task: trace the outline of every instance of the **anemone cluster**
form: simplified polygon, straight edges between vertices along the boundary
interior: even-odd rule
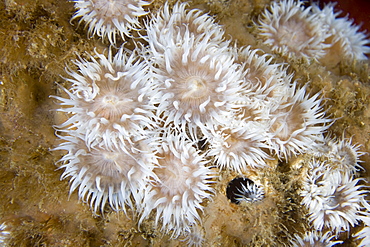
[[[70,0],[75,3],[76,12],[71,19],[80,18],[80,22],[84,22],[88,28],[88,32],[90,36],[96,35],[104,39],[108,39],[110,43],[115,44],[118,35],[123,39],[131,36],[131,30],[140,28],[139,17],[148,14],[143,8],[151,3],[141,0],[114,1],[100,0]]]
[[[338,233],[346,231],[359,222],[358,216],[366,217],[364,206],[366,191],[356,176],[360,153],[357,146],[352,146],[349,141],[335,141],[323,137],[333,120],[325,115],[319,94],[309,95],[306,86],[300,88],[285,64],[274,63],[274,56],[250,47],[237,48],[224,38],[224,30],[211,16],[195,9],[186,10],[187,3],[178,3],[171,7],[167,3],[156,13],[151,14],[143,26],[135,49],[131,51],[123,46],[117,50],[110,48],[107,55],[98,53],[75,61],[76,70],[67,67],[69,89],[62,87],[65,96],[52,96],[59,101],[58,111],[68,114],[68,120],[55,127],[61,143],[54,149],[66,151],[58,166],[64,170],[62,178],[70,178],[70,193],[77,190],[80,199],[89,203],[95,214],[104,211],[107,205],[114,210],[133,211],[138,218],[139,225],[150,217],[154,217],[154,225],[173,238],[193,239],[202,224],[202,210],[215,193],[214,184],[219,173],[226,169],[244,176],[247,172],[267,168],[269,160],[277,159],[288,162],[290,158],[302,154],[313,154],[313,159],[302,185],[302,205],[307,208],[313,228]],[[346,19],[340,18],[333,12],[331,20],[325,13],[333,10],[332,4],[321,10],[316,6],[304,8],[301,2],[287,1],[275,2],[262,14],[257,24],[259,34],[274,52],[317,60],[324,56],[336,42],[349,47],[351,58],[362,59],[369,48],[363,48],[367,41],[359,30],[347,44],[337,32],[328,31],[345,22],[350,30],[353,25]],[[138,17],[148,13],[142,8],[149,3],[142,1],[129,1],[75,0],[76,13],[72,18],[80,18],[88,27],[88,33],[109,41],[113,45],[117,44],[117,36],[124,40],[141,27]],[[237,201],[251,203],[262,201],[265,193],[263,186],[247,182],[238,189]],[[322,236],[297,239],[298,243],[320,239],[332,240],[328,232]],[[360,239],[366,235],[365,229],[357,234]],[[197,245],[201,243],[200,239],[189,241]]]
[[[277,53],[289,58],[309,60],[322,60],[326,56],[332,56],[335,54],[345,59],[367,60],[366,53],[370,53],[370,47],[366,46],[369,42],[365,33],[359,31],[360,27],[356,25],[346,17],[338,17],[341,12],[335,12],[334,8],[335,4],[328,4],[321,9],[316,2],[306,8],[304,1],[285,0],[273,2],[264,12],[260,17],[258,21],[259,36],[263,39],[265,44],[271,48],[273,52]]]
[[[328,236],[337,236],[342,232],[348,232],[353,227],[363,221],[366,225],[367,219],[370,215],[367,206],[366,197],[369,192],[366,188],[364,178],[359,177],[359,172],[362,168],[359,164],[360,160],[359,157],[365,153],[359,152],[359,145],[351,145],[351,140],[343,140],[337,141],[333,139],[326,138],[322,148],[318,149],[318,153],[314,154],[312,160],[308,163],[309,167],[300,193],[302,197],[302,203],[307,209],[309,213],[309,219],[314,229],[324,232]]]

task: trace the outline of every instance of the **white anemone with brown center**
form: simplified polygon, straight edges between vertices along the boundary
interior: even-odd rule
[[[211,186],[215,175],[211,168],[206,166],[208,162],[193,146],[193,143],[180,140],[178,135],[172,141],[166,144],[162,150],[158,154],[158,166],[152,170],[156,176],[155,181],[147,185],[147,192],[140,210],[142,213],[140,222],[149,217],[153,211],[155,214],[155,225],[162,224],[161,230],[167,233],[172,231],[172,237],[176,238],[180,235],[186,235],[186,233],[191,232],[191,228],[201,223],[201,217],[200,212],[203,208],[203,202],[208,199],[213,195],[214,190]]]
[[[146,97],[146,94],[156,92],[152,85],[148,80],[148,70],[147,65],[138,58],[135,51],[131,54],[126,54],[122,49],[113,57],[111,50],[107,57],[103,54],[96,54],[96,58],[90,56],[91,62],[81,59],[75,62],[78,68],[78,72],[70,70],[68,73],[72,78],[66,80],[73,84],[69,90],[63,88],[70,98],[52,96],[60,101],[60,105],[65,106],[65,108],[59,108],[58,111],[72,114],[70,118],[56,128],[63,131],[76,129],[84,134],[84,139],[89,147],[104,145],[107,148],[123,149],[127,148],[127,144],[138,139],[143,139],[146,135],[146,128],[151,128],[153,121],[151,117],[154,106],[153,98]]]
[[[109,150],[99,147],[90,148],[84,143],[83,136],[79,133],[72,133],[72,135],[59,136],[63,142],[53,150],[63,150],[69,152],[60,159],[61,164],[60,168],[65,169],[61,177],[63,179],[70,177],[70,194],[78,188],[78,195],[81,200],[88,202],[95,213],[99,211],[103,212],[105,206],[108,202],[113,210],[122,210],[126,211],[126,207],[132,208],[143,200],[146,185],[154,175],[152,171],[156,163],[155,155],[150,150],[149,146],[143,142],[138,142],[128,151],[118,150]]]
[[[268,45],[274,51],[289,58],[293,57],[298,58],[303,58],[307,60],[317,60],[326,54],[326,49],[330,47],[330,44],[325,43],[325,41],[330,35],[328,32],[328,26],[321,22],[319,16],[311,11],[311,7],[305,8],[302,1],[288,0],[282,0],[284,1],[274,2],[267,8],[259,19],[258,24],[259,29],[257,34],[264,40],[264,44]]]
[[[186,32],[179,42],[174,41],[166,47],[164,54],[156,54],[155,63],[156,68],[155,73],[159,76],[155,82],[160,90],[162,100],[158,106],[157,111],[157,115],[164,119],[166,125],[172,123],[182,129],[186,126],[192,133],[195,126],[200,127],[203,131],[207,125],[216,123],[221,121],[223,115],[228,115],[234,108],[234,102],[238,100],[242,88],[241,83],[242,80],[240,66],[234,62],[234,56],[229,53],[226,47],[221,48],[210,42],[206,37],[200,41],[191,32]]]
[[[318,93],[310,97],[306,91],[306,87],[296,89],[296,82],[293,82],[289,92],[284,99],[281,100],[279,105],[271,106],[270,113],[270,126],[267,133],[273,135],[267,140],[273,153],[277,154],[279,158],[287,160],[291,156],[307,152],[319,147],[320,144],[324,139],[322,134],[326,131],[332,121],[331,119],[325,118],[325,114],[320,104],[321,100]]]
[[[90,35],[96,35],[104,39],[107,38],[111,44],[115,44],[117,34],[119,34],[124,41],[126,36],[131,36],[130,31],[140,27],[139,17],[147,14],[143,7],[148,5],[151,3],[141,0],[70,0],[75,3],[76,12],[71,19],[80,18],[80,22],[84,21],[88,27],[88,31]]]
[[[228,125],[224,126],[219,126],[215,129],[211,131],[212,135],[208,136],[209,146],[209,151],[207,155],[214,158],[216,163],[221,169],[224,168],[230,169],[239,173],[247,171],[254,168],[261,168],[266,166],[266,160],[271,159],[271,158],[267,152],[268,146],[266,143],[266,127],[257,122],[249,121],[238,121],[235,119],[230,119]]]
[[[361,185],[362,178],[353,178],[353,176],[347,173],[341,173],[333,167],[330,160],[323,162],[313,159],[309,164],[305,179],[303,180],[302,189],[300,193],[302,197],[302,204],[308,209],[309,215],[309,219],[316,230],[328,230],[337,235],[341,232],[347,231],[358,223],[360,218],[360,214],[365,197],[368,192],[364,185]]]
[[[154,14],[146,26],[147,32],[146,41],[148,42],[152,49],[159,53],[164,53],[167,46],[170,45],[173,40],[181,40],[184,36],[186,32],[192,33],[195,36],[200,40],[207,36],[208,41],[223,46],[227,46],[229,42],[224,42],[224,30],[221,25],[218,25],[213,17],[204,13],[198,9],[186,9],[188,3],[177,3],[170,7],[167,1],[158,13]]]
[[[319,16],[323,25],[328,25],[328,32],[329,36],[326,41],[332,47],[328,50],[328,54],[332,56],[334,55],[339,57],[341,60],[344,59],[366,60],[369,58],[364,54],[370,54],[370,40],[368,36],[365,31],[360,31],[360,26],[355,24],[353,20],[349,19],[348,16],[340,17],[341,11],[335,12],[335,3],[330,3],[325,5],[321,10],[317,3],[313,3],[312,6],[313,12]]]

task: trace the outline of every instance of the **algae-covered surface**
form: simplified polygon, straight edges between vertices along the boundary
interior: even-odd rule
[[[58,144],[52,126],[63,121],[65,116],[55,111],[57,104],[49,95],[61,95],[57,83],[69,87],[64,80],[66,66],[74,67],[72,60],[90,53],[107,51],[108,45],[95,37],[89,38],[84,24],[78,25],[78,20],[70,21],[74,11],[73,3],[67,1],[47,0],[5,0],[0,3],[0,84],[0,224],[4,222],[10,234],[8,240],[9,246],[184,246],[184,241],[172,240],[155,228],[150,220],[146,221],[138,228],[136,219],[130,213],[116,212],[107,208],[103,215],[94,215],[87,204],[79,201],[76,191],[69,196],[68,179],[61,181],[60,177],[63,171],[57,168],[56,163],[64,153],[50,150]],[[288,241],[289,232],[304,232],[307,225],[306,213],[300,204],[297,191],[300,172],[276,161],[260,174],[261,182],[266,185],[266,197],[262,203],[240,206],[230,202],[225,195],[226,184],[237,175],[224,170],[220,175],[213,201],[208,202],[202,215],[205,235],[204,246],[281,246]],[[352,142],[361,144],[360,152],[370,152],[370,73],[368,61],[357,62],[339,61],[334,59],[322,64],[292,63],[289,68],[300,85],[307,84],[312,94],[320,92],[324,99],[324,108],[329,116],[336,119],[328,131],[332,136],[352,138]],[[198,0],[190,2],[189,8],[199,8],[212,15],[225,28],[226,38],[235,40],[238,46],[250,45],[268,51],[253,34],[253,22],[269,1],[249,0]],[[369,179],[370,155],[361,155],[362,165],[366,170],[360,174]],[[355,242],[348,233],[339,237],[346,241],[342,246],[356,246]],[[163,5],[163,1],[155,1],[148,9],[153,12]],[[291,160],[296,163],[304,162],[305,156]],[[275,62],[284,62],[280,57]],[[133,46],[128,40],[127,47]]]

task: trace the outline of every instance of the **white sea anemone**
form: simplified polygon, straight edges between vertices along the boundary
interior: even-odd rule
[[[360,164],[361,162],[360,157],[366,153],[359,151],[361,145],[357,144],[351,144],[352,140],[351,138],[345,138],[341,140],[337,140],[332,138],[329,136],[325,138],[323,143],[316,149],[314,155],[315,155],[330,162],[332,171],[333,169],[341,173],[348,173],[350,176],[355,175],[361,170],[363,170]]]
[[[262,200],[264,197],[264,192],[265,194],[263,187],[254,183],[247,182],[245,183],[241,183],[241,187],[235,195],[235,200],[240,203],[243,202],[256,202]]]
[[[353,21],[346,17],[339,18],[340,12],[335,12],[334,9],[335,4],[330,3],[330,4],[325,5],[322,11],[317,4],[313,4],[313,10],[316,15],[321,19],[322,24],[328,26],[328,31],[329,36],[327,38],[326,43],[330,44],[333,48],[328,51],[331,54],[338,55],[341,59],[345,58],[350,59],[363,60],[367,60],[367,56],[365,54],[370,54],[370,48],[368,45],[370,44],[370,40],[365,32],[359,32],[360,26],[354,24]]]
[[[269,133],[273,134],[272,138],[268,140],[271,150],[281,158],[287,159],[290,156],[300,154],[312,149],[316,148],[323,139],[322,133],[325,132],[332,120],[325,118],[325,114],[320,103],[319,94],[316,94],[311,97],[306,93],[306,86],[296,90],[296,83],[294,82],[291,87],[290,92],[280,103],[279,105],[273,106],[270,110],[271,120]]]
[[[168,124],[172,122],[177,126],[183,126],[188,125],[190,130],[192,125],[204,129],[206,125],[220,120],[222,115],[228,115],[234,106],[233,101],[238,99],[238,93],[242,90],[241,83],[242,79],[238,64],[234,64],[234,59],[232,55],[228,53],[226,48],[222,49],[208,42],[208,39],[203,39],[200,43],[196,37],[186,32],[183,43],[174,43],[166,48],[166,52],[157,58],[157,72],[159,79],[155,81],[161,89],[162,99],[157,110],[157,115],[163,117]]]
[[[88,33],[91,35],[96,35],[104,39],[107,38],[111,44],[116,44],[116,35],[119,34],[124,41],[126,36],[131,36],[130,33],[132,29],[136,29],[141,26],[138,17],[148,14],[143,8],[143,7],[151,3],[141,0],[108,0],[110,1],[102,0],[71,0],[75,5],[76,12],[71,19],[80,18],[80,22],[84,21],[88,27]]]
[[[210,130],[212,134],[208,137],[209,149],[207,155],[214,158],[216,163],[221,169],[226,168],[242,173],[242,172],[252,168],[258,168],[266,166],[266,159],[272,158],[266,153],[268,146],[266,143],[266,133],[265,135],[266,128],[257,122],[249,121],[238,121],[230,119],[227,125],[215,127],[218,129]]]
[[[295,234],[295,239],[291,239],[290,242],[292,247],[309,247],[314,246],[327,247],[331,247],[337,244],[342,243],[342,241],[331,241],[334,236],[334,235],[330,236],[330,231],[329,231],[324,234],[320,231],[315,231],[311,232],[307,232],[303,237],[304,238],[301,237],[297,234]]]
[[[326,166],[324,162],[321,162],[315,159],[314,159],[309,162],[309,165],[307,173],[303,182],[302,190],[300,194],[303,197],[302,202],[310,211],[314,209],[316,206],[316,201],[317,203],[316,197],[321,195],[321,189],[319,189],[323,186],[325,178],[329,172],[330,171],[326,170]]]
[[[204,243],[204,236],[205,234],[203,229],[202,226],[198,225],[193,225],[195,226],[191,226],[190,230],[185,233],[185,237],[182,241],[186,242],[187,246],[192,247],[202,247]]]
[[[273,63],[273,56],[266,54],[261,50],[257,49],[252,49],[250,46],[237,50],[237,62],[243,65],[245,70],[244,75],[244,86],[245,90],[242,94],[246,100],[250,100],[247,105],[256,105],[257,109],[262,104],[279,104],[281,99],[288,93],[292,75],[287,75],[286,70],[283,64],[277,64]]]
[[[88,146],[92,147],[98,145],[103,145],[108,148],[125,149],[126,141],[133,137],[138,138],[141,136],[146,136],[145,128],[150,128],[153,123],[152,114],[153,106],[155,102],[153,96],[149,99],[148,94],[155,94],[155,90],[149,80],[148,69],[145,63],[139,60],[135,51],[129,55],[121,49],[117,53],[114,58],[110,50],[107,58],[104,54],[96,54],[97,59],[91,56],[89,61],[81,59],[75,62],[78,67],[78,72],[70,70],[68,73],[72,78],[66,81],[73,83],[69,90],[63,88],[70,98],[52,96],[62,102],[59,105],[67,107],[57,109],[62,112],[71,113],[72,115],[66,122],[56,127],[59,129],[77,129],[84,134],[84,139]]]
[[[247,205],[242,202],[250,203],[253,203],[258,202],[264,199],[265,195],[265,191],[263,186],[262,185],[255,182],[248,178],[238,176],[230,181],[227,186],[226,191],[226,195],[230,202],[237,204],[245,205]]]
[[[331,168],[330,164],[314,160],[310,164],[306,179],[303,183],[303,187],[300,195],[303,196],[302,204],[306,206],[309,212],[309,218],[315,229],[320,230],[326,229],[336,234],[337,234],[343,231],[347,231],[356,224],[358,223],[359,219],[360,211],[362,207],[362,202],[367,191],[362,188],[365,186],[357,184],[363,179],[360,178],[354,179],[346,174],[342,174]]]
[[[166,4],[160,13],[147,24],[147,40],[149,44],[148,55],[158,78],[154,80],[161,93],[161,100],[156,114],[165,120],[166,125],[171,123],[183,130],[188,127],[191,136],[196,136],[195,125],[203,130],[208,123],[216,121],[218,117],[231,111],[233,100],[237,99],[238,93],[242,90],[241,83],[242,79],[240,65],[234,63],[234,56],[228,47],[229,42],[222,42],[223,29],[214,22],[210,16],[201,14],[199,10],[185,11],[186,4],[176,4],[171,12]]]
[[[358,223],[358,212],[360,208],[359,203],[360,202],[364,192],[359,189],[363,186],[357,185],[360,179],[347,179],[349,180],[344,180],[340,183],[331,185],[327,187],[328,191],[322,196],[323,200],[315,210],[311,212],[310,218],[313,222],[314,227],[321,230],[324,226],[337,233],[349,230],[349,226],[353,226]]]
[[[223,44],[227,45],[227,42],[223,43],[223,39],[224,31],[222,27],[215,22],[214,18],[201,12],[203,11],[198,9],[186,10],[187,3],[176,3],[171,9],[167,2],[166,2],[161,10],[157,14],[152,16],[151,20],[146,25],[147,37],[145,37],[149,44],[155,55],[164,53],[168,46],[172,46],[172,43],[176,43],[181,42],[186,33],[189,33],[197,37],[197,39],[201,39],[206,36],[209,42],[219,45]]]
[[[287,0],[276,2],[274,2],[267,8],[259,19],[258,24],[258,35],[264,39],[264,43],[272,48],[272,50],[289,58],[293,57],[302,58],[309,60],[313,59],[317,60],[326,54],[326,49],[330,47],[330,44],[325,43],[326,38],[329,37],[328,28],[325,24],[320,22],[318,15],[313,13],[310,7],[306,8],[303,6],[301,1]]]
[[[287,75],[286,70],[282,64],[274,64],[272,61],[273,57],[258,49],[253,49],[249,46],[235,51],[237,57],[236,61],[243,66],[244,71],[243,76],[243,89],[240,94],[240,101],[235,102],[236,108],[237,109],[235,118],[244,121],[254,121],[264,126],[271,118],[270,109],[280,105],[283,98],[290,93],[290,86],[292,75]],[[265,133],[267,127],[260,126],[259,129],[265,129]]]
[[[158,167],[152,169],[156,176],[156,181],[148,184],[147,193],[144,199],[141,209],[142,213],[140,222],[149,216],[151,212],[155,210],[155,225],[162,225],[161,230],[166,233],[172,231],[172,237],[176,238],[190,231],[193,226],[201,223],[199,211],[203,210],[202,202],[212,196],[213,190],[211,186],[212,180],[214,173],[210,168],[205,166],[208,162],[195,149],[191,143],[186,143],[180,140],[173,140],[173,142],[168,144],[168,149],[164,149],[158,155]]]
[[[107,201],[113,210],[126,210],[126,206],[131,208],[143,199],[145,186],[151,178],[156,176],[152,172],[155,162],[155,156],[144,142],[137,142],[131,149],[126,151],[120,150],[107,150],[98,146],[91,148],[87,147],[83,139],[83,136],[74,132],[72,136],[66,135],[59,138],[64,141],[54,150],[63,150],[69,152],[60,159],[61,164],[60,168],[65,168],[61,178],[64,179],[70,176],[70,194],[78,188],[79,199],[90,203],[91,208],[96,212],[100,210],[103,211]]]

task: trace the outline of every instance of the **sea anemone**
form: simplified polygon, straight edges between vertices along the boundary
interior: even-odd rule
[[[247,99],[249,103],[244,105],[256,105],[256,108],[261,108],[261,104],[279,104],[281,99],[288,93],[292,75],[287,75],[286,70],[283,64],[279,64],[273,63],[273,56],[266,54],[261,50],[257,49],[253,49],[249,46],[236,50],[237,58],[237,62],[241,64],[245,70],[244,75],[244,86],[245,90],[241,93],[246,101]],[[265,110],[262,112],[269,112]],[[246,117],[250,117],[247,114]]]
[[[267,8],[259,19],[258,24],[258,35],[264,39],[264,43],[273,49],[272,50],[289,58],[303,58],[307,60],[318,60],[326,54],[326,49],[330,47],[330,44],[325,43],[326,38],[329,37],[327,26],[320,22],[317,14],[312,13],[311,7],[306,8],[303,6],[301,1],[287,0],[276,2],[274,2]]]
[[[256,184],[255,182],[250,179],[243,177],[237,177],[229,182],[227,187],[226,190],[226,194],[228,198],[232,203],[239,204],[242,202],[254,202],[261,201],[264,197],[265,192],[263,186],[261,185]]]
[[[192,247],[202,247],[204,242],[204,236],[205,234],[203,229],[202,226],[198,225],[195,225],[191,227],[190,230],[185,233],[185,237],[182,241],[186,242],[187,246]]]
[[[88,31],[89,35],[96,35],[104,39],[107,38],[111,44],[116,44],[116,35],[119,34],[124,41],[126,36],[131,36],[130,34],[131,30],[136,29],[141,26],[138,17],[148,14],[143,8],[151,3],[141,0],[108,0],[110,1],[102,0],[71,0],[75,5],[76,12],[73,16],[72,19],[81,17],[80,22],[84,21],[88,27]]]
[[[154,54],[157,55],[164,53],[168,46],[172,46],[172,43],[181,43],[184,37],[186,37],[186,33],[193,35],[198,39],[207,38],[209,42],[219,45],[228,45],[228,42],[223,42],[224,29],[215,22],[214,18],[204,13],[198,9],[186,10],[187,3],[177,3],[170,9],[168,3],[166,2],[161,10],[156,14],[152,16],[151,20],[146,23],[147,37],[145,37]]]
[[[228,42],[221,44],[223,31],[208,15],[200,15],[199,11],[185,11],[185,4],[176,5],[171,13],[167,4],[159,15],[153,18],[147,28],[149,48],[148,53],[154,72],[158,78],[154,80],[162,95],[156,114],[165,120],[166,125],[171,123],[183,130],[188,128],[192,136],[196,136],[195,126],[199,127],[204,131],[205,126],[216,121],[222,114],[228,114],[232,107],[232,101],[237,99],[238,92],[242,90],[241,83],[242,79],[240,65],[234,63],[234,55],[229,52]]]
[[[161,116],[168,123],[172,122],[177,126],[187,126],[191,129],[190,125],[197,126],[203,129],[208,125],[220,120],[221,116],[229,114],[233,107],[233,101],[237,100],[238,94],[241,90],[241,73],[238,65],[233,62],[234,59],[232,55],[221,49],[208,43],[208,39],[204,39],[199,43],[195,36],[188,36],[184,38],[184,43],[176,44],[174,43],[167,48],[161,59],[157,59],[157,71],[159,78],[156,82],[161,89],[162,99],[157,110],[157,116]]]
[[[367,191],[362,189],[365,186],[357,184],[364,179],[359,178],[354,179],[346,173],[342,174],[331,168],[330,163],[318,161],[314,159],[310,164],[308,172],[302,188],[301,195],[303,197],[302,204],[305,205],[309,212],[309,218],[315,229],[320,230],[327,229],[332,232],[337,234],[343,231],[347,231],[356,224],[358,223],[360,210],[362,207],[362,202]]]
[[[307,232],[302,239],[298,234],[295,234],[295,239],[291,239],[290,242],[292,247],[318,246],[327,247],[331,247],[337,244],[342,243],[342,241],[331,241],[334,236],[334,235],[330,236],[330,232],[329,231],[324,234],[320,231],[315,231],[311,232]]]
[[[254,183],[246,183],[246,185],[244,184],[242,184],[242,188],[238,190],[239,193],[235,195],[237,196],[236,200],[240,203],[245,201],[246,202],[254,202],[262,200],[264,197],[264,191],[263,187],[259,186]]]
[[[352,141],[351,138],[345,138],[341,140],[337,140],[327,136],[322,144],[315,151],[314,155],[330,162],[332,171],[333,169],[341,173],[348,173],[350,176],[355,175],[361,170],[363,169],[360,164],[361,162],[360,157],[366,153],[359,151],[361,145],[357,144],[351,144]]]
[[[293,74],[287,74],[286,68],[281,64],[272,64],[272,57],[257,50],[247,47],[237,51],[237,62],[243,65],[244,71],[244,79],[242,83],[243,89],[239,95],[240,101],[235,101],[236,118],[247,122],[252,121],[260,124],[259,128],[263,135],[272,154],[276,154],[280,159],[299,154],[314,149],[323,138],[322,133],[328,128],[328,124],[331,120],[325,118],[324,113],[320,105],[321,101],[318,93],[310,97],[306,92],[306,86],[297,89],[297,82],[292,82]]]
[[[272,158],[266,153],[268,146],[266,143],[266,139],[265,128],[260,123],[251,121],[238,121],[234,120],[229,120],[227,125],[223,126],[219,126],[216,130],[211,130],[211,135],[207,137],[209,144],[209,150],[207,155],[214,158],[217,165],[221,168],[227,168],[241,173],[251,168],[263,167],[266,166],[266,159]]]
[[[175,139],[167,145],[168,149],[164,149],[157,154],[158,158],[158,166],[153,169],[156,179],[147,186],[147,192],[140,209],[142,213],[140,222],[149,216],[151,212],[155,210],[155,225],[157,226],[161,223],[161,231],[168,233],[172,230],[172,237],[176,238],[180,235],[186,235],[185,233],[191,231],[191,228],[202,222],[199,213],[204,207],[200,204],[212,196],[213,190],[211,186],[214,173],[210,168],[205,166],[208,162],[203,155],[199,154],[192,145],[193,143]]]
[[[330,44],[332,48],[328,52],[332,55],[336,55],[343,59],[343,58],[361,60],[367,60],[367,56],[365,54],[370,54],[370,47],[367,46],[370,42],[365,32],[359,32],[360,26],[354,24],[352,20],[350,20],[346,17],[339,18],[340,12],[335,12],[334,9],[335,4],[332,3],[325,5],[322,11],[317,4],[313,4],[313,11],[321,20],[322,24],[328,27],[327,31],[329,35],[327,38],[326,43]]]
[[[309,210],[313,210],[316,206],[316,197],[321,195],[321,187],[322,187],[324,183],[325,177],[328,172],[326,169],[326,166],[324,162],[321,162],[315,159],[314,159],[309,162],[309,165],[307,173],[306,175],[305,173],[305,178],[303,182],[302,190],[300,194],[303,197],[302,202]]]
[[[97,59],[90,56],[91,62],[81,59],[75,62],[78,67],[78,73],[69,69],[68,74],[73,78],[65,80],[72,83],[72,87],[68,90],[62,87],[64,91],[68,94],[69,98],[52,96],[62,102],[59,105],[68,107],[57,109],[61,112],[72,113],[72,116],[65,122],[56,128],[60,130],[72,130],[77,129],[84,134],[84,139],[89,147],[104,145],[107,148],[126,149],[126,141],[133,137],[137,139],[141,136],[146,136],[145,129],[150,129],[153,124],[152,111],[156,102],[154,101],[155,97],[148,98],[147,94],[155,94],[155,90],[149,80],[148,69],[146,64],[138,59],[135,51],[128,56],[121,48],[114,57],[110,50],[107,58],[104,54],[96,54]]]
[[[289,156],[304,153],[317,147],[323,140],[322,134],[327,130],[329,124],[332,120],[325,118],[325,113],[320,105],[321,101],[318,93],[310,97],[306,92],[306,86],[296,90],[296,82],[294,82],[291,87],[289,93],[278,105],[273,106],[270,110],[271,119],[270,122],[269,133],[273,135],[268,141],[272,151],[277,154],[279,158],[283,158],[287,159]]]
[[[86,145],[81,134],[77,133],[70,135],[59,136],[63,142],[53,150],[63,150],[69,152],[60,159],[61,164],[60,169],[65,169],[61,177],[63,179],[70,177],[70,194],[79,187],[78,192],[79,198],[85,201],[90,201],[90,205],[95,213],[99,210],[103,211],[107,201],[113,210],[126,210],[126,205],[133,209],[134,203],[140,203],[144,195],[144,188],[151,178],[156,176],[152,172],[155,162],[155,156],[151,151],[148,145],[142,141],[138,142],[128,151],[118,150],[108,150],[97,146],[90,148]]]
[[[235,49],[234,53],[236,54],[236,62],[242,65],[244,71],[242,85],[243,89],[240,94],[240,101],[235,101],[235,108],[236,112],[234,118],[246,122],[252,121],[261,125],[257,128],[267,133],[268,123],[271,120],[270,109],[280,105],[282,100],[290,91],[290,86],[292,75],[287,75],[285,67],[281,64],[275,64],[272,62],[273,58],[271,55],[266,54],[261,50],[252,48],[249,46],[241,49]]]

